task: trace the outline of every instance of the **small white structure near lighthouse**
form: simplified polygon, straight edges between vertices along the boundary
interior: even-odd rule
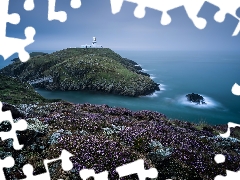
[[[83,45],[81,45],[81,48],[103,48],[103,46],[101,45],[97,45],[96,37],[93,37],[92,45],[87,45],[89,44]]]

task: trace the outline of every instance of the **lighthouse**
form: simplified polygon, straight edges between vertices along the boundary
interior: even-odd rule
[[[96,37],[93,37],[92,45],[86,45],[88,44],[84,45],[81,45],[82,48],[103,48],[103,46],[101,45],[97,45]]]
[[[92,47],[96,47],[97,44],[96,37],[93,37],[92,46]]]

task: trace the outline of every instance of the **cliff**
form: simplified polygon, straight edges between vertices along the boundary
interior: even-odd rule
[[[148,74],[141,72],[141,67],[137,66],[137,63],[126,58],[122,58],[121,56],[110,49],[106,48],[83,49],[81,48],[70,48],[58,51],[53,53],[35,56],[30,58],[30,60],[24,63],[16,61],[0,70],[0,73],[18,78],[23,82],[30,82],[35,87],[44,88],[48,90],[91,90],[127,96],[138,96],[152,94],[154,91],[159,90],[158,84],[151,79]],[[47,81],[46,76],[51,82]]]
[[[63,173],[60,160],[49,166],[49,170],[53,179],[65,179],[80,180],[79,171],[86,168],[93,169],[98,172],[109,171],[109,179],[118,179],[115,169],[124,164],[130,163],[139,159],[144,159],[146,170],[153,166],[159,171],[158,180],[169,179],[167,178],[192,180],[193,179],[204,180],[206,179],[213,180],[215,176],[226,173],[226,169],[233,171],[239,170],[240,152],[240,140],[239,127],[231,130],[231,138],[221,138],[218,133],[225,133],[227,129],[226,125],[211,126],[203,123],[199,124],[176,120],[170,120],[162,113],[145,110],[133,112],[125,108],[114,108],[107,105],[79,104],[74,104],[66,102],[49,102],[34,91],[30,85],[13,78],[0,75],[0,101],[9,102],[13,104],[3,103],[2,111],[11,110],[15,122],[23,118],[28,122],[28,129],[24,131],[17,131],[17,136],[20,144],[24,145],[23,149],[15,151],[12,147],[12,143],[10,139],[4,141],[0,140],[0,158],[3,159],[10,155],[15,159],[15,165],[4,172],[8,179],[21,179],[25,178],[22,168],[25,164],[30,163],[34,168],[34,175],[45,173],[45,169],[43,163],[43,159],[53,159],[58,157],[63,149],[67,150],[75,156],[70,159],[74,165],[71,171]],[[223,153],[227,157],[226,162],[219,165],[214,160],[215,154]],[[11,129],[11,125],[6,121],[0,122],[0,132],[6,132]],[[138,180],[135,174],[121,179],[125,180],[129,179]]]

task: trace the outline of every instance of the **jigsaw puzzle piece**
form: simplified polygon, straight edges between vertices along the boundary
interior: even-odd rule
[[[12,125],[12,129],[8,132],[0,132],[0,136],[3,141],[7,139],[13,139],[13,146],[15,150],[18,150],[22,148],[24,146],[19,144],[18,139],[16,135],[16,131],[23,131],[27,129],[27,125],[26,121],[22,119],[23,120],[20,120],[16,123],[14,123],[10,121],[11,125]]]
[[[226,133],[222,134],[219,135],[224,138],[228,138],[229,137],[231,132],[230,129],[231,128],[240,127],[240,124],[229,122],[228,123],[228,128]]]
[[[108,180],[108,171],[106,171],[96,174],[94,170],[92,169],[82,169],[79,173],[80,177],[84,180],[86,180],[91,177],[95,178],[93,179],[96,180]]]
[[[230,2],[232,3],[229,3],[229,1],[223,0],[206,0],[210,3],[220,8],[220,10],[215,14],[214,19],[218,22],[223,22],[225,19],[226,14],[230,14],[236,18],[239,19],[239,18],[236,13],[238,8],[240,7],[240,0],[235,0]]]
[[[0,28],[1,26],[0,31],[0,40],[1,38],[6,36],[6,30],[7,22],[11,23],[12,24],[18,24],[20,22],[20,18],[19,14],[15,13],[11,14],[8,14],[9,0],[2,0],[0,3]]]
[[[0,180],[6,180],[6,178],[3,171],[3,168],[9,168],[13,166],[14,166],[14,159],[10,156],[6,157],[6,158],[2,160],[0,158],[0,170],[1,168],[0,175]]]
[[[155,0],[151,0],[149,1],[143,1],[139,2],[139,3],[134,12],[135,17],[140,18],[144,17],[145,15],[145,8],[147,7],[156,10],[162,11],[162,16],[160,22],[163,25],[167,25],[171,22],[171,18],[167,12],[168,11],[177,7],[181,6],[182,4],[182,2],[180,1],[169,0],[172,2],[170,3],[164,3],[164,1],[160,0],[157,4]]]
[[[173,0],[168,0],[167,4],[165,0],[157,0],[159,1],[153,0],[125,0],[129,2],[138,4],[135,10],[134,11],[134,16],[138,18],[142,18],[144,17],[146,12],[144,8],[149,8],[160,11],[162,12],[162,16],[160,22],[163,25],[167,25],[171,23],[171,18],[167,11],[169,11],[179,7],[184,6],[188,15],[188,17],[192,20],[194,24],[197,28],[202,29],[206,26],[206,20],[197,16],[198,13],[202,6],[204,2],[204,0],[197,0],[193,1],[185,0],[177,0],[179,1]],[[111,6],[113,15],[114,14],[118,13],[121,9],[124,0],[115,0],[111,0]]]
[[[10,131],[6,132],[0,132],[0,136],[3,141],[7,139],[13,139],[13,146],[15,150],[18,150],[22,148],[23,146],[24,145],[20,145],[16,134],[16,131],[22,131],[27,129],[27,123],[24,119],[20,120],[15,123],[13,121],[12,115],[10,110],[3,112],[2,109],[2,102],[0,102],[0,123],[7,120],[10,122],[12,127]]]
[[[171,23],[171,18],[168,13],[168,11],[172,10],[181,6],[184,6],[185,9],[189,18],[191,19],[195,26],[199,29],[203,29],[205,28],[207,23],[205,19],[197,16],[204,3],[208,1],[210,3],[220,8],[220,10],[214,15],[214,19],[218,22],[222,22],[225,20],[226,14],[229,14],[239,20],[239,22],[232,36],[234,36],[238,34],[240,30],[240,18],[237,14],[236,12],[237,10],[240,6],[240,0],[237,0],[233,2],[229,3],[228,1],[224,0],[193,0],[195,1],[189,0],[168,0],[167,2],[164,0],[125,0],[126,1],[137,4],[137,6],[134,11],[134,16],[138,18],[143,18],[145,15],[145,8],[149,8],[160,11],[162,12],[162,16],[160,22],[163,25],[167,25]],[[118,13],[121,9],[124,0],[110,0],[112,12],[114,14]]]
[[[48,164],[56,161],[61,160],[62,164],[62,168],[64,171],[68,171],[72,169],[73,167],[73,165],[70,159],[73,155],[67,151],[63,149],[61,154],[59,158],[48,160],[44,160],[44,165],[47,172],[45,173],[40,174],[35,176],[33,174],[33,169],[32,165],[28,164],[24,165],[23,168],[23,172],[28,177],[21,180],[44,180],[50,180],[50,173],[48,168]]]
[[[23,166],[23,170],[24,174],[28,177],[24,179],[27,180],[51,180],[50,175],[48,171],[45,173],[43,173],[39,175],[33,176],[33,169],[32,165],[28,164],[27,164]]]
[[[239,180],[240,175],[240,171],[236,172],[231,171],[227,170],[226,169],[226,174],[228,175],[225,176],[219,175],[214,178],[214,180]]]
[[[227,176],[224,176],[220,175],[216,176],[214,180],[218,180],[225,179],[225,178],[233,180],[235,179],[239,179],[240,171],[236,172],[227,170],[226,173],[227,171]],[[226,133],[222,134],[219,135],[224,138],[228,138],[230,136],[231,132],[230,133],[230,128],[240,127],[240,124],[236,124],[236,123],[229,122],[228,124],[228,128]],[[219,164],[222,163],[224,163],[226,159],[224,155],[222,154],[216,154],[214,158],[215,162]]]
[[[204,3],[204,1],[202,0],[196,0],[192,1],[187,1],[184,3],[184,7],[188,16],[192,21],[196,28],[197,27],[199,29],[204,29],[206,26],[207,22],[204,18],[198,17],[198,14]]]
[[[162,11],[163,14],[162,15],[161,21],[160,21],[162,25],[166,25],[170,23],[171,22],[171,18],[168,14],[167,11],[171,10],[178,7],[182,6],[185,1],[186,0],[177,0],[179,1],[173,0],[169,0],[168,2],[170,3],[166,3],[166,1],[162,0],[157,1],[155,0],[124,0],[129,2],[138,4],[134,11],[134,16],[138,18],[143,18],[145,15],[145,8],[150,8],[155,10]],[[111,0],[112,13],[115,14],[119,12],[122,6],[123,2],[123,0],[119,0],[117,1]]]
[[[236,36],[239,33],[240,29],[240,18],[237,14],[237,10],[239,9],[240,5],[240,0],[235,0],[230,2],[232,3],[229,3],[229,1],[221,0],[206,0],[210,3],[220,8],[220,9],[214,16],[215,21],[219,22],[220,23],[224,21],[226,17],[227,14],[229,14],[236,18],[239,22],[235,29],[235,30],[232,35],[232,36]]]
[[[31,164],[34,170],[34,175],[36,175],[41,174],[46,172],[45,166],[43,160],[46,159],[50,159],[45,152],[45,150],[47,147],[47,143],[45,142],[41,133],[37,133],[36,131],[27,129],[29,130],[23,131],[21,131],[17,132],[17,135],[19,143],[24,145],[24,147],[20,150],[15,150],[13,147],[13,141],[9,139],[4,142],[3,145],[3,151],[11,153],[11,155],[15,160],[15,165],[11,168],[7,169],[5,172],[11,180],[12,179],[18,178],[17,179],[25,178],[22,167],[26,164]],[[61,150],[58,156],[59,157],[61,152]]]
[[[59,20],[61,22],[65,22],[67,19],[67,15],[65,11],[60,11],[56,12],[55,9],[56,0],[48,0],[48,20],[50,21],[55,20]]]
[[[0,53],[3,57],[4,59],[5,60],[15,53],[17,52],[19,56],[20,60],[24,62],[28,60],[30,56],[29,55],[24,49],[25,49],[25,47],[34,42],[33,38],[35,34],[36,33],[34,28],[30,27],[25,28],[25,33],[26,39],[22,39],[6,37],[6,30],[7,24],[8,22],[12,24],[17,24],[20,22],[20,18],[19,14],[14,13],[12,14],[8,14],[9,0],[3,0],[1,1],[0,2],[0,43],[1,41],[0,48]]]
[[[60,11],[56,12],[55,10],[56,0],[48,0],[48,19],[49,21],[56,20],[60,21],[61,22],[65,22],[67,19],[67,13],[64,11]],[[81,0],[71,0],[70,5],[72,8],[76,9],[81,7]]]
[[[112,14],[114,14],[119,13],[122,7],[123,1],[125,0],[110,0]]]
[[[230,14],[226,14],[224,22],[222,23],[217,22],[213,17],[218,12],[220,8],[211,3],[205,2],[198,15],[203,18],[206,19],[209,24],[206,28],[208,28],[209,29],[202,33],[214,33],[213,39],[214,38],[218,38],[216,37],[220,35],[220,32],[223,37],[224,35],[228,36],[232,34],[232,30],[239,24],[239,20]],[[214,29],[219,29],[218,33],[215,34]],[[208,12],[207,14],[204,12]],[[225,29],[224,27],[225,25]],[[231,39],[231,36],[230,37]]]
[[[18,53],[19,58],[22,62],[26,62],[30,57],[29,53],[26,50],[25,52],[25,47],[33,43],[34,41],[33,37],[34,37],[36,33],[34,28],[30,27],[28,27],[25,29],[25,33],[26,39],[20,39],[8,37],[0,37],[0,41],[3,42],[8,42],[6,43],[1,43],[0,46],[0,53],[4,58],[5,59],[9,58],[10,56],[16,52]]]

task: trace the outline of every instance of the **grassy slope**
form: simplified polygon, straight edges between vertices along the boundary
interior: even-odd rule
[[[40,102],[38,103],[45,102],[60,101],[58,100],[48,100],[44,98],[36,92],[35,91],[33,87],[25,83],[22,83],[18,80],[7,76],[1,75],[0,76],[0,101],[12,104],[26,104]]]
[[[102,57],[110,58],[115,60],[122,64],[128,65],[130,64],[119,55],[111,50],[107,48],[101,49],[87,49],[73,48],[69,48],[63,50],[57,51],[51,54],[49,54],[42,56],[41,55],[32,57],[28,62],[22,63],[19,61],[13,63],[2,69],[1,72],[11,74],[17,76],[23,73],[22,72],[21,70],[24,70],[27,66],[27,70],[30,70],[29,72],[32,76],[31,71],[32,70],[33,71],[38,73],[41,74],[42,70],[46,70],[50,67],[58,64],[59,63],[73,59],[79,58],[85,55],[89,55],[89,57],[93,57],[97,56]],[[90,56],[94,54],[96,56],[92,56]],[[30,78],[30,76],[29,76],[25,78]]]
[[[144,94],[145,91],[153,88],[155,84],[153,80],[147,76],[136,73],[137,71],[132,63],[123,58],[119,55],[108,48],[100,49],[90,49],[70,48],[42,56],[37,56],[33,57],[28,61],[24,63],[16,62],[2,69],[0,72],[13,76],[18,77],[24,81],[32,80],[51,75],[54,79],[53,85],[57,89],[69,90],[80,89],[86,89],[78,86],[91,86],[91,89],[95,89],[107,91],[111,92],[111,87],[114,87],[114,91],[124,94],[125,88],[128,94],[139,92]]]
[[[29,54],[31,58],[32,57],[41,55],[45,55],[49,53],[37,52],[33,52]],[[20,61],[20,59],[19,58],[15,58],[11,61]]]

